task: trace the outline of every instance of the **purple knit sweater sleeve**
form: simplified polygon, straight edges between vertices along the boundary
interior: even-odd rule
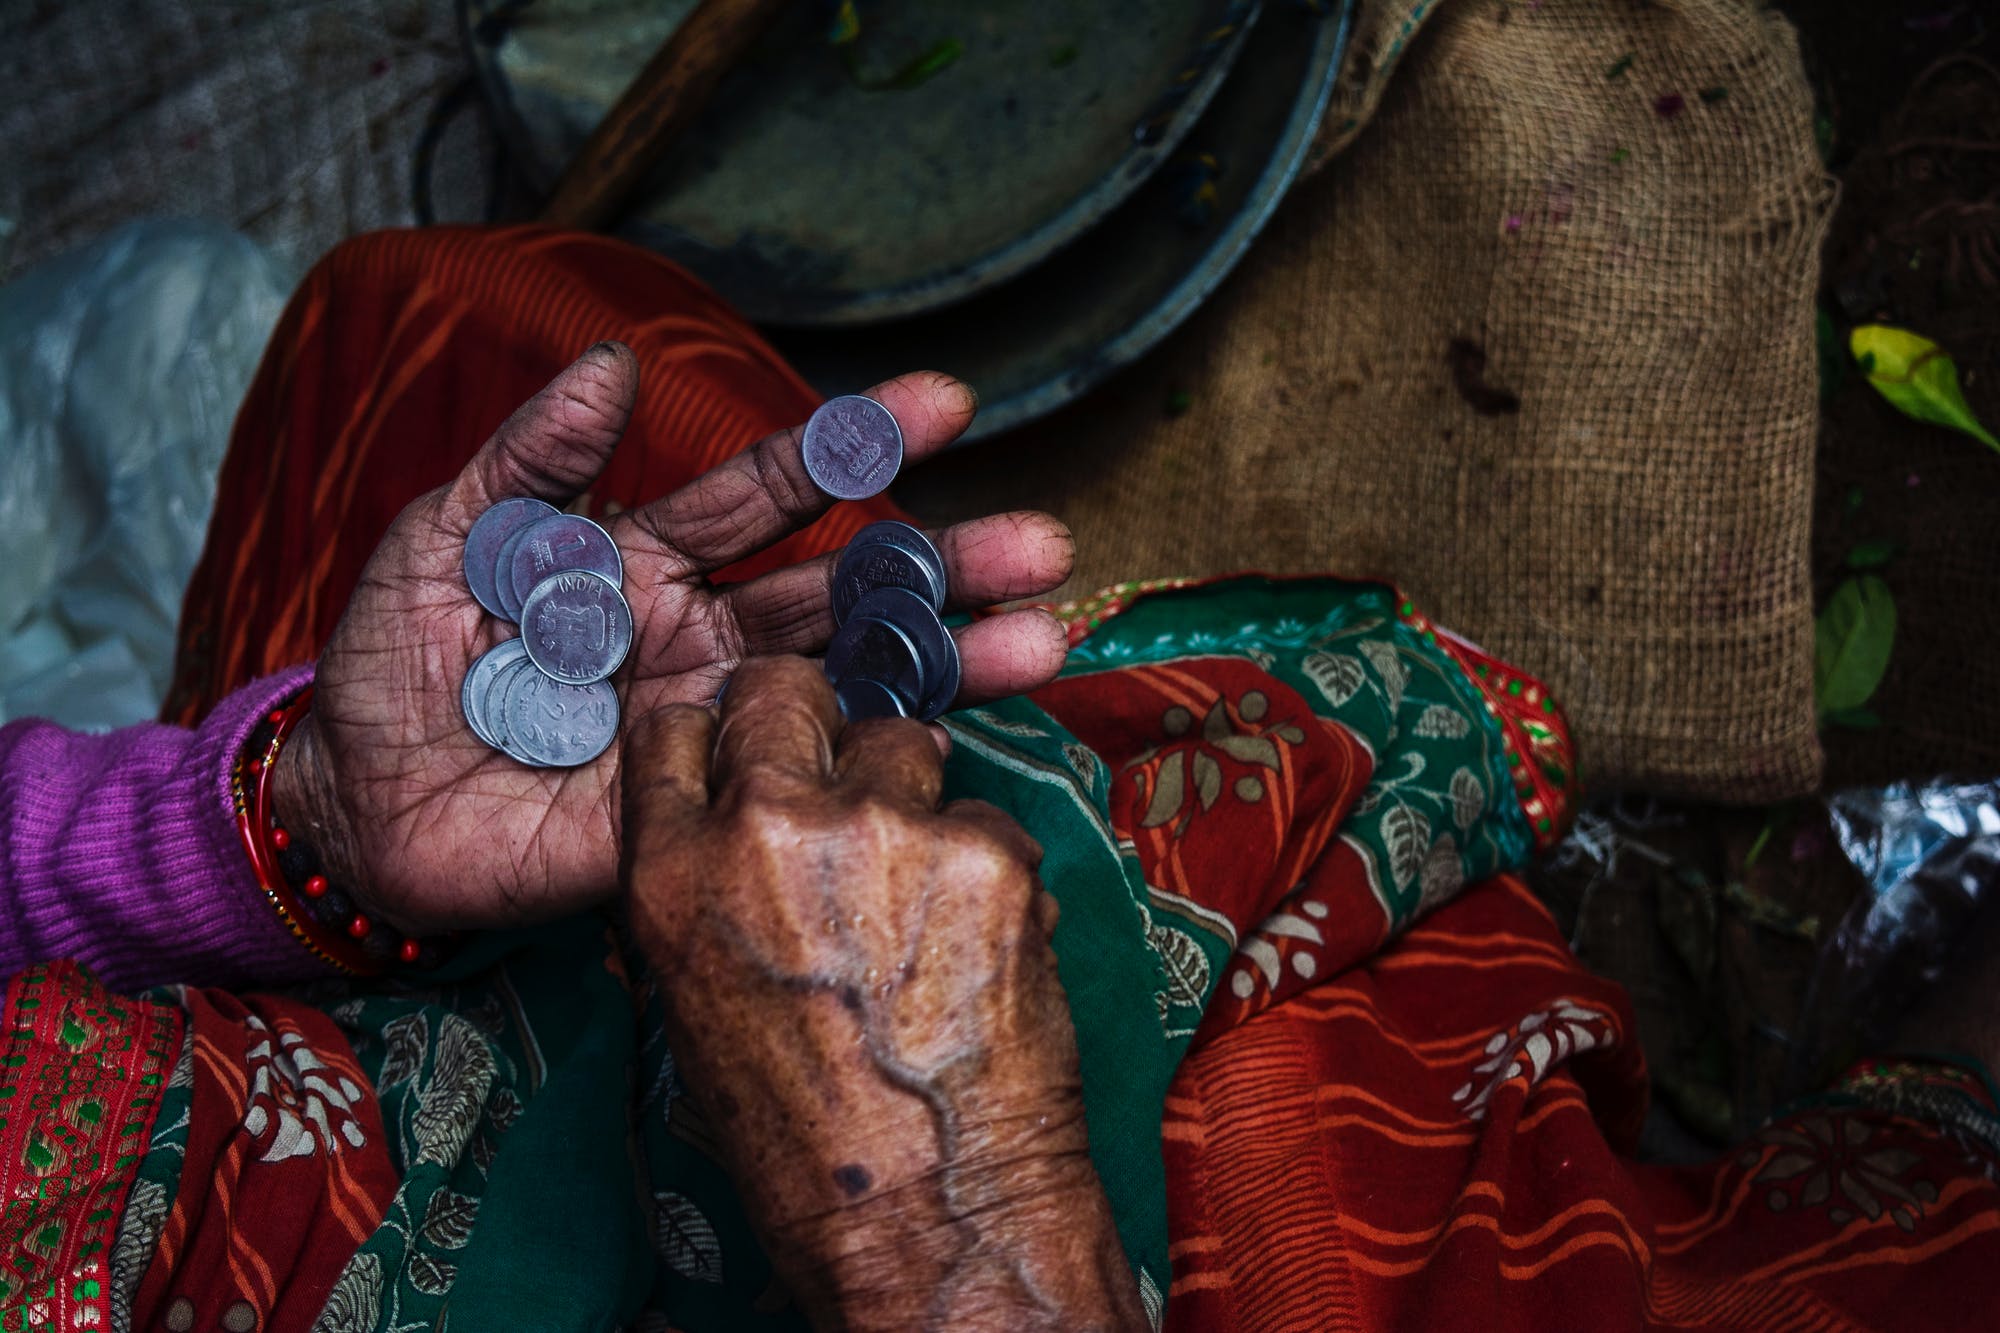
[[[311,680],[311,669],[303,666],[253,684],[227,697],[194,731],[148,723],[97,736],[72,733],[45,721],[25,720],[0,728],[0,978],[36,962],[70,957],[89,965],[113,989],[134,989],[165,982],[208,984],[272,983],[321,975],[327,971],[289,932],[257,885],[233,821],[229,771],[260,717]]]

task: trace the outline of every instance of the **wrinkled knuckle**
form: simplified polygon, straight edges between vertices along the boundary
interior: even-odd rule
[[[1007,889],[1024,890],[1033,883],[1033,877],[1013,847],[987,829],[975,827],[957,827],[949,834],[955,845],[956,860],[964,871],[977,876],[981,883]]]
[[[858,835],[870,838],[892,837],[901,832],[904,821],[901,811],[881,795],[870,793],[862,796],[852,804],[846,815],[846,821]]]
[[[754,771],[733,782],[721,821],[728,844],[743,849],[770,847],[796,838],[797,823],[785,808],[780,782],[775,774]]]
[[[823,694],[830,698],[831,688],[826,681],[823,669],[808,659],[794,655],[755,657],[745,660],[737,670],[730,697],[736,699],[739,687],[744,699],[770,697],[763,707],[796,707]]]
[[[757,484],[783,512],[789,515],[801,515],[813,512],[821,506],[821,496],[805,466],[802,448],[802,430],[788,431],[773,447],[759,448],[753,456]]]

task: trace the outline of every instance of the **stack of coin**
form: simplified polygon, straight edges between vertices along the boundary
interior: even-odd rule
[[[480,516],[467,538],[463,556],[465,579],[474,597],[491,615],[522,626],[521,636],[504,641],[474,662],[462,685],[461,705],[471,729],[486,743],[522,763],[538,767],[570,767],[590,762],[605,750],[617,734],[619,702],[607,679],[625,659],[633,637],[633,617],[622,593],[622,559],[610,535],[589,519],[559,511],[537,499],[519,497],[501,500]]]
[[[863,528],[842,552],[833,577],[831,599],[838,629],[827,649],[825,668],[847,717],[906,716],[929,722],[950,708],[961,680],[960,656],[954,639],[939,619],[947,594],[946,568],[936,548],[922,532],[901,522],[885,521]]]
[[[920,531],[900,522],[879,522],[861,531],[841,554],[832,583],[832,608],[838,628],[826,652],[825,668],[847,717],[907,716],[930,722],[949,708],[959,688],[961,669],[956,643],[939,618],[946,596],[946,570],[937,549]],[[831,498],[857,500],[879,494],[895,479],[905,452],[899,425],[888,408],[864,396],[842,396],[825,402],[808,421],[801,441],[804,463],[816,486]]]
[[[623,563],[615,544],[601,526],[530,497],[503,499],[479,516],[467,538],[462,558],[467,587],[484,610],[523,629],[474,661],[461,687],[461,705],[470,728],[488,745],[531,767],[568,767],[591,762],[611,744],[620,722],[620,703],[606,679],[620,666],[633,640],[633,618],[622,593]],[[930,722],[949,708],[959,688],[961,669],[957,645],[940,620],[948,583],[942,557],[921,531],[899,522],[880,522],[859,532],[839,560],[831,588],[837,631],[828,648],[824,666],[848,717],[907,716]],[[866,499],[892,483],[904,458],[903,438],[892,412],[870,398],[845,395],[826,402],[810,419],[800,440],[804,463],[816,486],[833,499]]]

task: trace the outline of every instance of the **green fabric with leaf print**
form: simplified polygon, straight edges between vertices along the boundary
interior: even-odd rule
[[[1431,636],[1399,620],[1394,592],[1377,584],[1249,578],[1146,596],[1097,625],[1048,692],[954,713],[945,798],[980,797],[1012,813],[1044,846],[1043,880],[1062,906],[1054,943],[1080,1046],[1091,1148],[1148,1313],[1158,1327],[1170,1279],[1160,1127],[1165,1091],[1222,979],[1248,972],[1257,921],[1237,922],[1147,877],[1131,836],[1149,820],[1217,819],[1256,810],[1304,733],[1292,723],[1261,724],[1250,695],[1297,698],[1364,748],[1374,766],[1339,832],[1372,862],[1386,937],[1463,882],[1520,864],[1531,842],[1491,718],[1476,687]],[[805,1327],[749,1228],[663,1041],[659,1003],[639,964],[603,918],[591,915],[537,930],[482,937],[425,982],[322,983],[303,994],[347,1032],[379,1099],[401,1185],[383,1224],[346,1266],[317,1328],[325,1333],[514,1327],[727,1330]],[[1130,735],[1130,754],[1108,757],[1085,745],[1050,709],[1082,727],[1094,701],[1129,704],[1140,669],[1165,664],[1196,677],[1220,665],[1264,684],[1196,717],[1167,708],[1160,736]],[[172,1088],[139,1177],[149,1205],[172,1197],[178,1165]],[[152,1245],[141,1216],[120,1231],[125,1264],[142,1264]],[[1266,773],[1269,781],[1224,788],[1208,767],[1227,761]],[[1130,785],[1138,768],[1157,774],[1140,795]]]

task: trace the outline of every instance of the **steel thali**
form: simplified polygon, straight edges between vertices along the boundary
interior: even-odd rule
[[[728,78],[710,111],[663,166],[626,235],[686,264],[766,327],[766,334],[814,386],[829,395],[855,392],[903,369],[932,367],[958,375],[979,387],[982,409],[966,440],[1018,427],[1063,405],[1137,358],[1181,324],[1241,259],[1302,167],[1342,62],[1352,0],[1243,6],[1210,3],[1159,7],[1176,21],[1176,40],[1123,46],[1131,7],[1012,5],[860,7],[883,32],[904,32],[902,52],[944,31],[963,32],[964,55],[922,85],[900,93],[855,90],[849,74],[824,58],[824,32],[774,31],[751,62]],[[580,40],[563,44],[529,37],[592,13],[601,37],[617,19],[630,25],[637,1],[556,0],[517,7],[503,26],[483,18],[504,0],[464,0],[468,37],[516,157],[578,141],[689,4],[663,5],[616,59],[607,52],[586,96],[577,70],[589,64]],[[995,88],[1032,70],[1034,88],[1079,70],[1078,78],[1123,88],[1110,69],[1148,50],[1158,70],[1185,65],[1218,14],[1238,21],[1201,69],[1206,87],[1163,105],[1155,80],[1128,94],[1113,122],[1128,149],[1134,144],[1132,108],[1171,120],[1140,152],[1043,133],[981,140],[982,157],[915,153],[887,129],[898,124],[1008,118],[995,109]],[[847,132],[842,162],[873,168],[872,184],[844,204],[839,242],[817,235],[784,164],[800,147],[724,129],[733,101],[776,80],[795,80],[781,100],[793,131],[817,105],[830,126],[835,106],[859,102],[882,135]],[[695,205],[710,209],[705,239],[689,228],[660,229],[644,219]],[[807,76],[784,64],[791,56],[764,50],[814,42],[821,67]],[[1064,62],[1051,24],[1096,22]],[[986,209],[995,225],[986,232],[967,231],[958,216]],[[570,88],[575,99],[562,126],[553,126],[557,91]],[[718,181],[736,179],[726,208]]]

